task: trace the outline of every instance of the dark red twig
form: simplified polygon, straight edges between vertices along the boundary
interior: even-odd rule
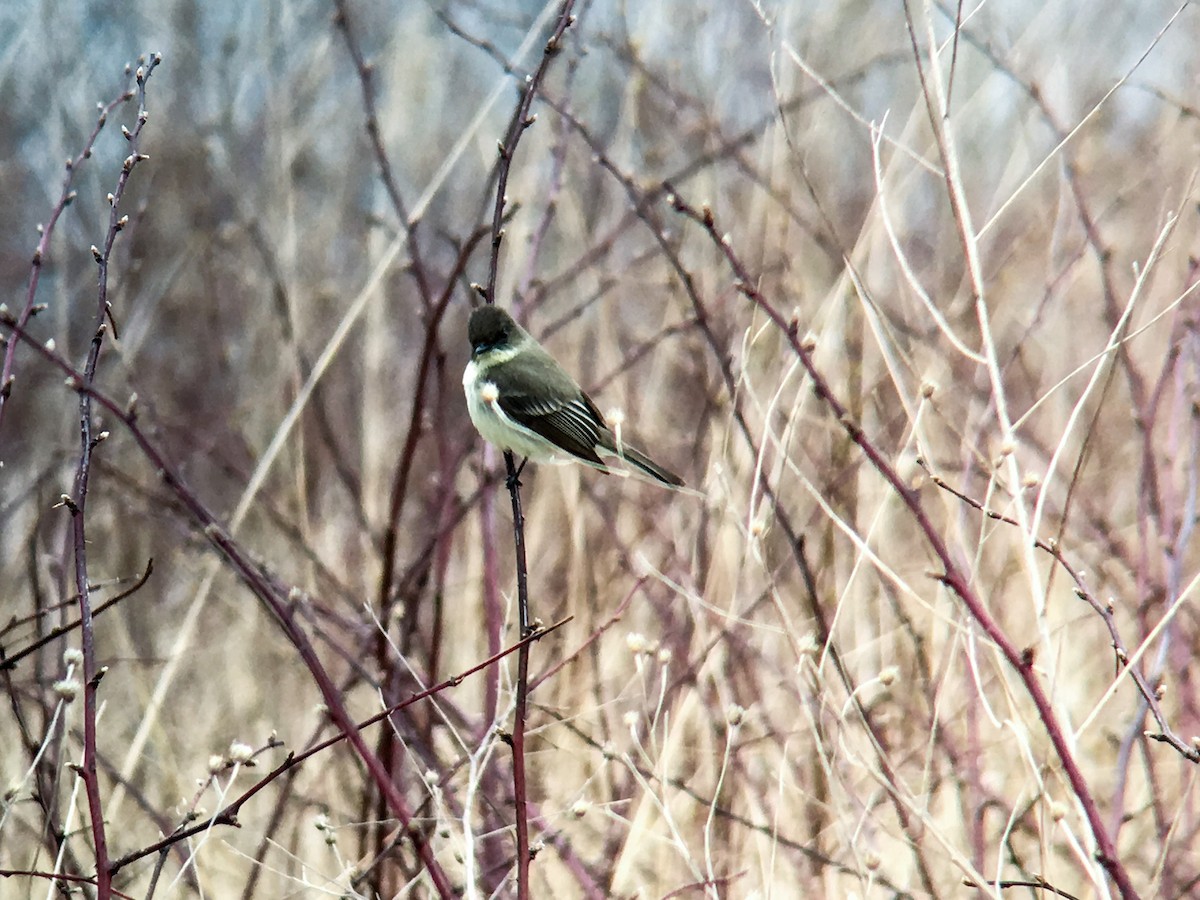
[[[552,61],[559,53],[566,29],[575,21],[572,12],[574,0],[563,0],[557,15],[555,27],[545,45],[539,65],[521,86],[519,99],[505,135],[499,146],[496,195],[492,223],[492,241],[486,285],[481,292],[486,303],[494,305],[500,248],[503,240],[507,185],[513,157],[521,136],[536,120],[530,113],[532,105]],[[525,762],[525,728],[528,692],[529,648],[525,644],[519,653],[513,730],[510,739],[513,755],[513,777],[515,812],[517,895],[522,900],[529,897],[529,869],[530,859]],[[519,471],[511,451],[504,452],[512,508],[517,579],[519,632],[524,637],[529,631],[529,609],[526,559],[524,541],[524,523],[520,493]]]
[[[373,80],[374,68],[366,59],[351,27],[346,0],[333,0],[336,11],[334,18],[335,25],[342,33],[353,61],[360,85],[366,121],[366,129],[385,189],[406,234],[411,265],[410,269],[418,288],[426,312],[434,306],[430,279],[422,258],[418,237],[419,220],[410,220],[409,213],[397,183],[391,163],[383,143],[375,101]],[[446,279],[452,283],[455,279]]]
[[[565,667],[573,662],[615,625],[620,621],[629,607],[635,595],[642,590],[647,580],[647,576],[642,576],[636,580],[634,584],[613,613],[609,616],[607,620],[592,632],[580,646],[557,661],[549,669],[535,677],[530,686],[530,691],[534,690],[543,683],[549,680]]]
[[[748,870],[742,869],[735,873],[727,876],[690,883],[675,889],[663,895],[663,900],[682,896],[691,892],[704,892],[706,896],[710,889],[726,887],[746,874]]]
[[[987,882],[988,886],[993,886],[1001,890],[1013,888],[1025,888],[1038,889],[1071,900],[1080,900],[1075,895],[1054,886],[1040,877],[1032,880],[1013,880],[991,881]],[[970,882],[964,881],[965,885],[975,886]]]
[[[82,761],[76,771],[83,780],[87,798],[96,865],[97,900],[108,900],[112,895],[104,817],[97,770],[97,689],[105,671],[97,666],[92,611],[89,593],[86,529],[86,511],[93,453],[97,445],[107,437],[107,432],[93,433],[92,398],[86,389],[79,391],[80,453],[72,495],[62,498],[72,517],[75,583],[79,598],[80,626],[84,676],[83,743]],[[124,161],[115,189],[108,197],[110,213],[103,249],[90,248],[98,266],[97,305],[93,320],[94,332],[80,382],[85,388],[93,385],[105,334],[109,305],[107,297],[109,262],[116,237],[128,222],[128,216],[120,215],[120,205],[131,174],[138,163],[147,158],[139,149],[139,138],[148,114],[146,108],[146,82],[163,57],[157,53],[139,61],[135,74],[138,102],[138,115],[133,129],[121,129],[131,151]]]

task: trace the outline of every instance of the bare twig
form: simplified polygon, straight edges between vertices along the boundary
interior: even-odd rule
[[[744,439],[757,458],[759,449],[741,404],[741,393],[729,357],[716,333],[712,319],[701,297],[695,281],[671,245],[664,226],[659,222],[652,205],[656,198],[664,197],[672,204],[680,202],[674,186],[668,181],[647,191],[634,184],[631,178],[619,169],[590,130],[561,104],[550,98],[545,98],[545,102],[567,121],[586,143],[600,165],[622,185],[637,215],[650,230],[660,249],[679,278],[692,304],[695,325],[703,336],[719,366],[722,378],[732,406],[732,417]],[[917,869],[925,891],[931,896],[937,896],[933,875],[924,857],[920,842],[921,831],[910,819],[907,809],[893,791],[891,796],[897,817],[913,845]],[[806,564],[803,558],[803,536],[793,525],[786,511],[780,504],[775,489],[763,478],[759,478],[757,486],[762,491],[788,539],[793,554],[803,569]],[[852,696],[848,673],[841,667],[828,625],[822,626],[823,617],[815,592],[810,595],[810,609],[819,626],[823,645],[829,648]],[[892,770],[885,757],[887,743],[867,712],[859,705],[863,721],[887,771]]]
[[[486,303],[494,305],[500,248],[503,240],[507,185],[515,150],[524,131],[536,121],[529,113],[552,60],[558,55],[566,29],[575,21],[572,12],[574,0],[563,0],[558,12],[553,32],[546,42],[539,65],[521,86],[518,102],[504,137],[500,143],[496,194],[492,222],[492,242],[486,283],[481,292]],[[513,731],[510,738],[513,755],[513,777],[515,808],[517,886],[518,897],[524,900],[530,896],[529,877],[530,850],[526,804],[527,793],[525,767],[525,725],[528,689],[529,651],[525,645],[519,654]],[[518,586],[518,618],[520,635],[527,635],[530,626],[527,573],[524,539],[524,522],[520,494],[519,472],[512,451],[504,452],[513,516],[515,556]]]
[[[92,886],[97,886],[97,879],[61,873],[32,870],[8,869],[0,868],[0,878],[22,877],[43,879],[55,883],[72,884]],[[117,890],[111,890],[109,895],[127,900],[135,900],[134,896]],[[68,890],[60,884],[60,890]]]
[[[106,431],[93,435],[92,396],[87,390],[79,390],[80,453],[72,496],[62,498],[72,517],[75,581],[79,599],[84,685],[84,736],[82,762],[77,771],[83,780],[87,796],[96,864],[97,900],[108,900],[112,895],[104,817],[96,764],[97,742],[97,689],[105,670],[97,666],[87,563],[86,512],[93,451],[107,436]],[[98,267],[97,307],[93,319],[94,332],[80,382],[80,386],[90,388],[94,383],[109,311],[107,295],[109,262],[116,237],[128,222],[128,217],[120,214],[119,207],[131,174],[138,163],[147,158],[139,149],[139,138],[148,115],[146,107],[146,82],[163,58],[156,53],[139,61],[135,74],[138,102],[138,113],[134,129],[121,129],[129,144],[130,152],[125,159],[114,191],[108,195],[110,210],[108,227],[102,249],[91,248]]]
[[[73,185],[75,175],[84,161],[90,159],[94,144],[112,112],[136,96],[134,91],[126,88],[118,97],[106,103],[98,104],[99,114],[95,125],[79,153],[66,161],[64,178],[59,198],[45,224],[38,227],[40,237],[32,259],[24,304],[16,320],[21,327],[25,327],[36,311],[35,300],[42,270],[49,256],[51,240],[60,216],[76,197]],[[5,348],[3,366],[0,370],[0,425],[14,382],[14,367],[16,345],[14,341]],[[126,71],[126,79],[133,73]]]
[[[0,670],[15,668],[21,660],[50,643],[69,633],[82,624],[81,617],[51,630],[28,646],[10,655],[5,655],[0,646]],[[149,559],[143,574],[139,576],[134,585],[106,601],[91,611],[92,620],[112,607],[136,593],[147,583],[153,570],[153,559]],[[79,598],[72,598],[76,603]]]

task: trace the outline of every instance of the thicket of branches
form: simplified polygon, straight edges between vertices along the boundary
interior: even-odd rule
[[[1200,476],[1196,10],[1167,4],[690,3],[424,4],[319,0],[297,4],[137,4],[99,19],[86,5],[5,16],[0,325],[0,894],[18,896],[545,896],[1188,897],[1198,891],[1200,706],[1191,660],[1200,641],[1194,532]],[[689,494],[575,467],[527,466],[512,514],[503,459],[471,430],[462,396],[466,314],[486,298],[514,311],[638,445],[689,481]],[[527,554],[529,631],[520,628],[516,534]]]

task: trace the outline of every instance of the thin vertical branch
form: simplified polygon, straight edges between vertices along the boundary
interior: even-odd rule
[[[480,509],[484,583],[483,609],[487,643],[489,654],[501,645],[503,631],[503,611],[499,588],[499,567],[497,547],[494,532],[496,506],[493,492],[489,490],[481,499]],[[486,680],[483,727],[485,731],[493,727],[496,720],[498,708],[500,669],[490,672]]]
[[[80,454],[72,495],[62,500],[71,512],[75,579],[79,599],[84,678],[84,738],[82,763],[76,770],[83,780],[88,803],[95,856],[98,900],[109,900],[112,894],[103,809],[97,773],[97,689],[105,670],[97,667],[93,621],[89,590],[85,519],[93,450],[107,436],[107,432],[93,433],[91,394],[86,390],[79,390]],[[138,100],[138,115],[133,129],[121,128],[131,150],[125,159],[114,191],[108,195],[110,214],[103,249],[91,248],[98,267],[97,307],[94,316],[94,332],[82,376],[82,386],[90,388],[94,383],[109,312],[108,289],[109,262],[116,237],[128,222],[128,216],[120,215],[119,207],[132,172],[138,163],[147,158],[139,149],[139,138],[148,115],[146,108],[146,82],[163,57],[156,53],[141,60],[135,74]]]
[[[555,28],[545,45],[540,65],[526,79],[521,91],[518,103],[505,135],[498,148],[499,160],[496,197],[492,225],[492,247],[484,296],[485,301],[490,304],[495,303],[495,286],[498,272],[500,247],[504,236],[503,222],[505,206],[507,202],[506,190],[514,153],[521,136],[537,120],[529,112],[551,62],[561,49],[561,41],[566,30],[574,21],[571,11],[575,0],[564,0],[557,16]]]
[[[525,728],[527,711],[529,657],[529,643],[522,645],[518,653],[518,666],[513,730],[510,739],[513,756],[513,779],[515,814],[517,882],[518,898],[529,898],[529,876],[530,848],[528,831],[527,788],[525,766]],[[516,467],[513,452],[504,451],[513,514],[514,552],[517,576],[519,636],[525,638],[529,631],[527,567],[524,537],[524,521],[520,493],[519,471]]]
[[[522,135],[536,120],[529,111],[552,61],[560,50],[564,32],[574,21],[572,10],[575,0],[564,0],[558,12],[555,27],[545,45],[539,65],[523,84],[517,104],[505,135],[499,146],[496,197],[493,213],[491,250],[486,285],[481,292],[486,303],[494,305],[500,248],[503,240],[507,185],[514,153]],[[529,658],[529,644],[523,644],[519,652],[513,731],[511,736],[516,840],[517,894],[522,900],[529,897],[529,874],[530,852],[527,811],[527,790],[525,770],[525,726],[527,710]],[[512,451],[504,452],[513,516],[515,559],[517,573],[519,634],[523,638],[529,634],[528,586],[524,536],[524,522],[520,493],[519,472]]]

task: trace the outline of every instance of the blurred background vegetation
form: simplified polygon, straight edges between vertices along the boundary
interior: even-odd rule
[[[1143,732],[1159,728],[1117,662],[1105,624],[1030,536],[1053,540],[1104,603],[1146,675],[1179,735],[1200,734],[1193,530],[1198,480],[1197,169],[1200,17],[1170,2],[925,4],[911,15],[900,2],[596,2],[582,2],[514,159],[498,292],[640,445],[705,495],[698,498],[573,468],[531,466],[524,474],[532,613],[545,624],[574,617],[534,649],[530,760],[534,897],[1040,896],[1036,888],[984,888],[985,881],[1048,882],[1074,896],[1108,896],[1087,821],[1019,681],[937,579],[938,564],[902,506],[814,395],[787,342],[753,306],[704,232],[670,209],[669,193],[708,207],[765,296],[815,340],[818,367],[884,455],[905,474],[1010,640],[1029,651],[1132,879],[1147,896],[1191,897],[1198,872],[1195,765]],[[498,456],[471,431],[461,394],[466,316],[486,275],[497,150],[522,77],[536,65],[557,4],[348,0],[341,24],[334,3],[62,2],[0,7],[0,302],[22,308],[37,234],[103,103],[126,89],[125,64],[150,51],[164,55],[147,88],[149,114],[111,267],[113,319],[97,381],[114,398],[137,394],[141,424],[242,546],[285,585],[357,718],[472,665],[516,639],[511,524]],[[99,604],[155,563],[148,583],[98,619],[101,781],[112,856],[145,848],[197,810],[213,812],[285,755],[268,747],[249,770],[229,745],[302,747],[333,732],[308,670],[119,424],[98,416],[112,436],[98,448],[88,513],[90,578]],[[116,886],[135,897],[430,896],[430,885],[355,757],[339,746],[271,785],[240,810],[239,822],[174,845],[152,890],[154,856],[121,870]],[[512,756],[497,734],[510,725],[513,667],[509,660],[368,732],[456,885],[477,896],[511,892]],[[78,465],[78,401],[60,372],[20,345],[0,431],[0,644],[8,657],[75,616],[69,514],[57,505]],[[0,869],[93,872],[85,799],[75,788],[81,708],[55,693],[75,632],[0,673],[9,700],[0,710]],[[51,243],[30,331],[81,367],[94,331],[96,264],[135,102],[104,127]],[[983,329],[912,47],[927,78],[940,78],[978,253],[988,328]],[[370,63],[369,91],[398,204],[383,181],[348,35]],[[950,484],[1021,525],[992,521],[932,484],[918,460]],[[3,896],[54,895],[45,879],[0,880]]]

